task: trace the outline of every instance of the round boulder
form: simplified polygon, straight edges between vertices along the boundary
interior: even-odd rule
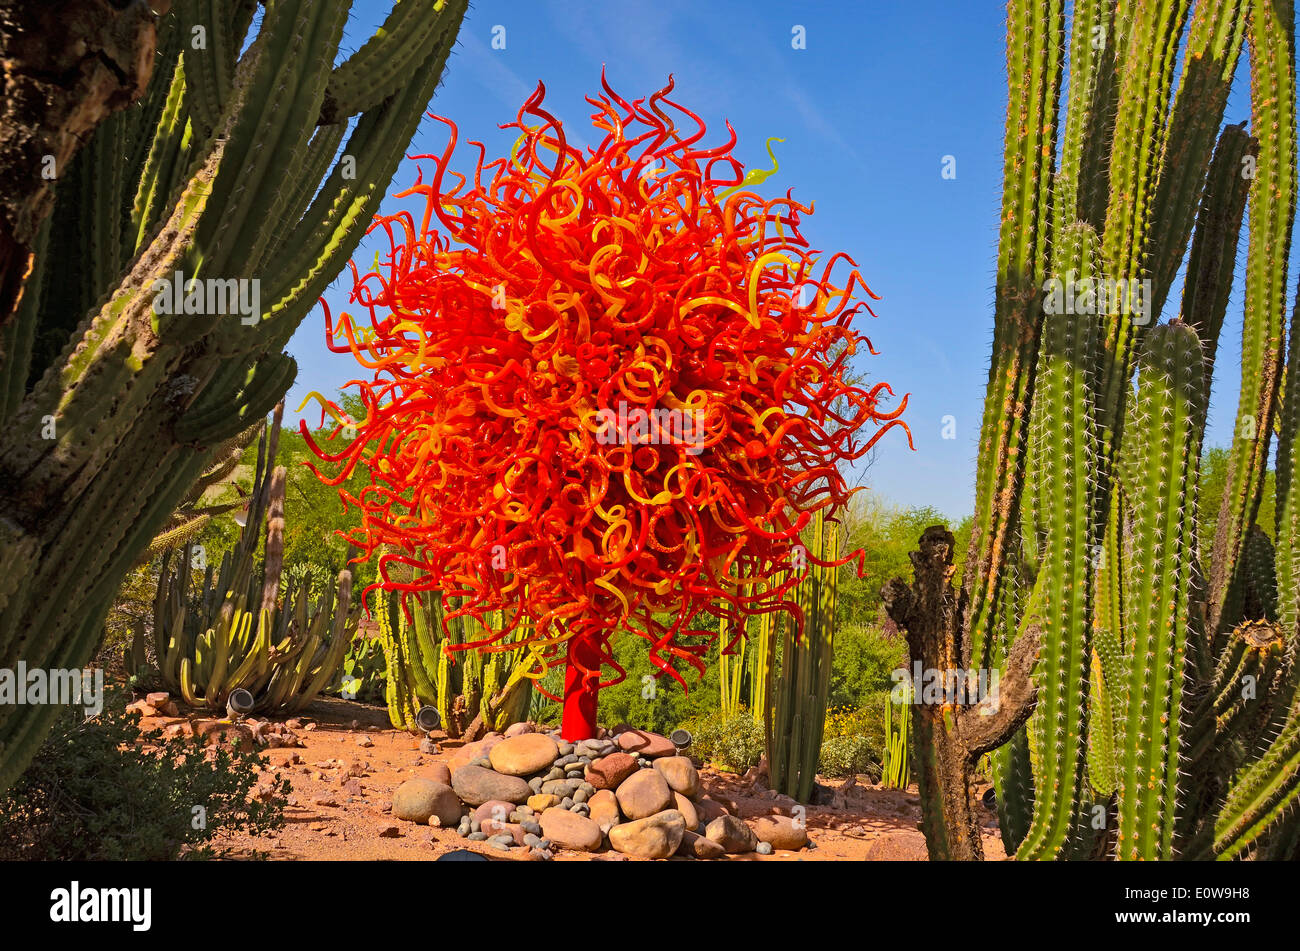
[[[506,738],[492,747],[488,755],[492,766],[497,772],[512,776],[526,776],[550,767],[559,754],[557,745],[553,739],[545,734],[524,733]]]
[[[765,816],[755,820],[753,824],[754,831],[759,841],[768,843],[775,849],[795,851],[802,849],[807,845],[808,837],[806,829],[802,823],[796,824],[790,817],[780,816]]]
[[[686,832],[683,817],[675,810],[666,810],[645,818],[611,827],[608,834],[611,846],[619,852],[632,857],[650,859],[663,859],[673,855],[679,847]]]
[[[560,808],[551,808],[542,813],[540,821],[543,835],[559,847],[580,851],[594,852],[600,848],[603,836],[600,827],[592,820]]]
[[[664,778],[672,790],[689,798],[696,796],[700,789],[700,781],[698,771],[689,758],[682,756],[659,757],[653,761],[653,766]]]
[[[447,785],[422,778],[415,778],[402,783],[393,794],[392,813],[394,818],[426,825],[435,817],[441,827],[454,827],[459,820],[462,812],[461,803],[455,792]]]
[[[758,844],[758,839],[754,832],[745,822],[733,816],[726,815],[713,820],[707,826],[705,832],[706,837],[720,845],[728,855],[753,852]]]
[[[533,792],[522,778],[507,775],[479,766],[463,766],[452,773],[452,788],[464,802],[472,806],[477,806],[494,799],[516,804],[524,804]]]
[[[654,769],[641,769],[634,773],[620,784],[616,791],[617,802],[624,816],[633,820],[645,818],[668,808],[673,805],[672,791],[662,776]]]

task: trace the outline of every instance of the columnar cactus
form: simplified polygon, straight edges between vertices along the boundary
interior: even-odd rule
[[[193,706],[224,712],[230,692],[243,688],[253,694],[255,711],[292,713],[308,705],[334,679],[351,644],[361,609],[350,606],[352,574],[346,567],[339,573],[336,586],[313,603],[307,583],[280,590],[283,547],[285,467],[273,467],[282,403],[261,436],[248,515],[236,547],[224,557],[218,570],[207,564],[201,589],[192,590],[193,548],[186,544],[173,566],[171,550],[163,558],[153,617],[155,649],[162,685]],[[264,536],[263,567],[257,568],[255,555]]]
[[[931,666],[996,667],[1017,709],[1003,732],[980,727],[972,705],[916,710],[916,759],[931,857],[982,858],[978,826],[971,822],[970,768],[976,729],[1002,746],[991,756],[1004,843],[1020,858],[1295,858],[1300,852],[1300,567],[1300,488],[1294,444],[1300,424],[1300,386],[1282,386],[1287,270],[1297,191],[1294,11],[1291,0],[1212,0],[1171,2],[1075,0],[1063,129],[1059,141],[1053,108],[1058,99],[1067,12],[1058,0],[1008,0],[1010,101],[994,349],[980,446],[975,530],[961,590],[950,586],[951,536],[932,528],[922,538],[913,586],[897,580],[885,592],[890,612],[906,629],[914,657]],[[1199,468],[1212,374],[1231,287],[1237,242],[1247,205],[1250,217],[1240,394],[1227,483],[1211,552],[1197,546]],[[1228,90],[1247,39],[1252,73],[1250,126],[1222,125]],[[1278,436],[1276,526],[1257,525],[1275,419]],[[1184,260],[1186,275],[1178,316],[1158,322]],[[1300,368],[1299,316],[1292,319],[1289,365]]]
[[[478,624],[472,617],[446,616],[439,595],[420,594],[409,598],[410,619],[404,617],[400,597],[381,591],[375,594],[383,648],[387,662],[387,699],[390,721],[395,728],[417,731],[416,712],[424,705],[434,706],[449,737],[475,739],[484,732],[503,729],[526,718],[537,673],[536,657],[522,643],[489,652],[447,650],[448,645],[466,643],[465,627]],[[518,641],[529,635],[528,626],[521,625]]]
[[[248,427],[284,395],[297,369],[283,346],[359,243],[435,90],[467,5],[466,0],[396,0],[389,21],[355,55],[335,65],[351,2],[337,0],[176,0],[149,32],[157,37],[152,80],[140,101],[102,122],[71,163],[30,162],[30,189],[44,193],[55,174],[55,206],[33,237],[33,261],[15,311],[2,322],[0,437],[0,666],[67,667],[87,663],[118,585],[225,442]],[[52,707],[0,708],[0,792],[26,767],[58,711]]]
[[[810,801],[820,758],[831,675],[838,569],[820,562],[834,562],[839,556],[838,525],[826,523],[822,510],[815,512],[805,538],[811,557],[806,558],[805,572],[796,589],[796,599],[804,620],[803,636],[797,637],[792,622],[779,623],[782,632],[779,665],[771,661],[776,639],[769,638],[767,666],[769,680],[764,722],[771,788],[802,802]]]

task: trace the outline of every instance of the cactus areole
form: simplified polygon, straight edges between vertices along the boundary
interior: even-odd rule
[[[359,465],[372,477],[364,491],[340,496],[362,513],[350,540],[379,559],[379,586],[395,592],[440,591],[447,620],[499,611],[499,627],[454,649],[516,649],[525,636],[531,653],[526,675],[539,681],[551,663],[565,660],[562,736],[576,740],[595,735],[598,691],[626,677],[610,647],[620,630],[645,638],[654,668],[686,686],[679,660],[703,673],[706,650],[718,633],[691,626],[700,611],[727,618],[739,639],[747,616],[780,610],[803,622],[790,592],[811,558],[798,535],[819,508],[832,517],[853,494],[838,467],[862,456],[889,428],[900,427],[906,396],[891,410],[880,405],[888,384],[863,388],[846,381],[850,358],[868,341],[850,327],[857,288],[874,298],[847,254],[821,258],[799,231],[807,208],[786,197],[766,201],[748,190],[732,151],[737,138],[706,148],[704,122],[668,98],[673,82],[646,100],[624,101],[601,78],[606,95],[590,99],[596,147],[576,148],[543,103],[541,83],[510,125],[520,135],[509,155],[487,163],[483,145],[468,176],[450,170],[458,132],[450,120],[448,146],[400,197],[423,197],[422,219],[404,211],[375,218],[389,245],[368,273],[352,267],[357,314],[325,315],[330,349],[352,354],[370,378],[355,382],[366,418],[353,421],[322,399],[337,424],[319,445],[301,430],[338,485]]]

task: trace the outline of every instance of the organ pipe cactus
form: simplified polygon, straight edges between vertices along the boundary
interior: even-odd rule
[[[886,609],[905,629],[914,660],[942,669],[991,668],[1001,675],[999,728],[980,721],[977,702],[917,707],[915,755],[931,858],[982,859],[970,785],[973,756],[990,747],[1003,841],[1018,858],[1219,859],[1300,856],[1300,568],[1296,435],[1300,422],[1300,387],[1281,387],[1285,366],[1300,367],[1300,317],[1292,317],[1290,352],[1283,358],[1287,271],[1297,192],[1294,8],[1291,0],[1209,0],[1172,2],[1075,0],[1068,38],[1066,5],[1058,0],[1009,0],[1007,49],[1010,96],[993,354],[980,444],[975,525],[962,584],[952,585],[951,536],[938,527],[923,534],[911,585],[895,580],[886,589]],[[1198,546],[1200,466],[1210,389],[1245,210],[1251,222],[1246,260],[1241,383],[1228,478],[1210,551]],[[1223,124],[1228,89],[1245,43],[1250,47],[1252,115],[1249,126]],[[1278,432],[1275,526],[1256,525],[1274,429]],[[1182,264],[1187,270],[1181,301],[1165,309]],[[1068,49],[1071,69],[1063,97],[1060,51]]]
[[[908,748],[910,740],[909,730],[912,701],[911,691],[905,688],[903,700],[899,705],[898,723],[895,727],[892,699],[886,699],[884,710],[884,748],[882,758],[882,768],[881,785],[890,788],[906,788],[909,780]]]
[[[154,610],[155,649],[162,685],[192,705],[224,712],[230,692],[241,687],[251,692],[258,712],[296,712],[311,702],[336,676],[355,634],[361,609],[350,607],[352,575],[347,568],[339,573],[336,587],[312,604],[308,584],[291,585],[280,595],[283,537],[284,466],[271,469],[282,403],[269,430],[261,435],[248,517],[236,547],[224,557],[218,570],[207,564],[201,587],[192,591],[193,548],[187,544],[173,566],[170,551],[164,556]],[[265,518],[264,566],[260,571],[254,563]]]
[[[447,645],[467,642],[465,629],[478,623],[472,618],[445,616],[439,596],[425,594],[413,595],[408,601],[412,616],[405,618],[399,597],[381,591],[376,594],[381,643],[387,662],[387,702],[391,724],[396,728],[417,732],[416,713],[423,705],[435,706],[444,730],[453,738],[477,739],[483,732],[498,731],[527,718],[532,692],[533,656],[521,645],[490,651],[450,651]],[[526,627],[518,637],[528,636]]]
[[[831,674],[838,569],[820,564],[837,560],[839,549],[838,526],[825,523],[823,510],[816,511],[805,536],[810,556],[796,590],[796,599],[804,620],[802,636],[796,638],[793,623],[779,623],[781,649],[779,666],[771,658],[777,638],[769,639],[767,664],[768,672],[764,725],[771,788],[803,802],[810,802],[820,757]]]
[[[116,589],[223,444],[267,412],[285,393],[297,370],[283,346],[355,249],[374,214],[438,84],[467,5],[466,0],[396,0],[385,26],[355,53],[337,63],[350,0],[177,0],[134,33],[133,53],[145,67],[136,103],[100,122],[73,159],[25,155],[20,188],[45,197],[54,175],[53,211],[31,210],[16,234],[31,256],[2,255],[0,328],[0,666],[70,667],[88,662]],[[0,708],[0,792],[24,769],[58,713],[53,707]],[[138,19],[145,4],[94,4]]]

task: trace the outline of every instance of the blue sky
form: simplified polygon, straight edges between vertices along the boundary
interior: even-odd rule
[[[991,332],[1005,102],[1004,5],[996,0],[907,0],[751,2],[728,0],[605,0],[507,0],[473,5],[430,110],[457,122],[462,140],[483,140],[490,158],[507,150],[515,137],[499,130],[541,80],[547,87],[546,107],[587,143],[591,108],[582,97],[598,93],[601,66],[624,99],[648,96],[674,74],[675,98],[725,137],[724,118],[740,136],[736,153],[748,167],[769,168],[763,143],[776,135],[780,170],[761,190],[775,194],[793,186],[795,199],[816,204],[804,230],[815,248],[848,251],[879,300],[860,326],[881,355],[862,357],[861,370],[911,395],[906,417],[914,433],[914,453],[897,431],[885,437],[859,479],[894,503],[932,506],[956,518],[972,509],[974,467]],[[287,406],[292,412],[311,389],[331,394],[358,373],[350,357],[327,352],[320,309],[307,318],[289,345],[301,368]],[[1240,285],[1234,295],[1221,344],[1208,443],[1226,444],[1235,412],[1242,298]],[[389,0],[358,0],[344,43],[359,46],[388,13]],[[442,151],[445,126],[426,119],[409,153]],[[1231,123],[1250,117],[1246,83],[1239,80],[1226,116]],[[325,294],[333,310],[344,309],[350,278]],[[390,192],[415,179],[415,164],[400,168]],[[945,415],[955,418],[956,439],[941,438]],[[803,26],[807,49],[791,48],[795,26]],[[956,178],[942,177],[944,156],[955,157]],[[504,27],[505,49],[491,48],[496,27]],[[363,245],[357,262],[374,258]]]

